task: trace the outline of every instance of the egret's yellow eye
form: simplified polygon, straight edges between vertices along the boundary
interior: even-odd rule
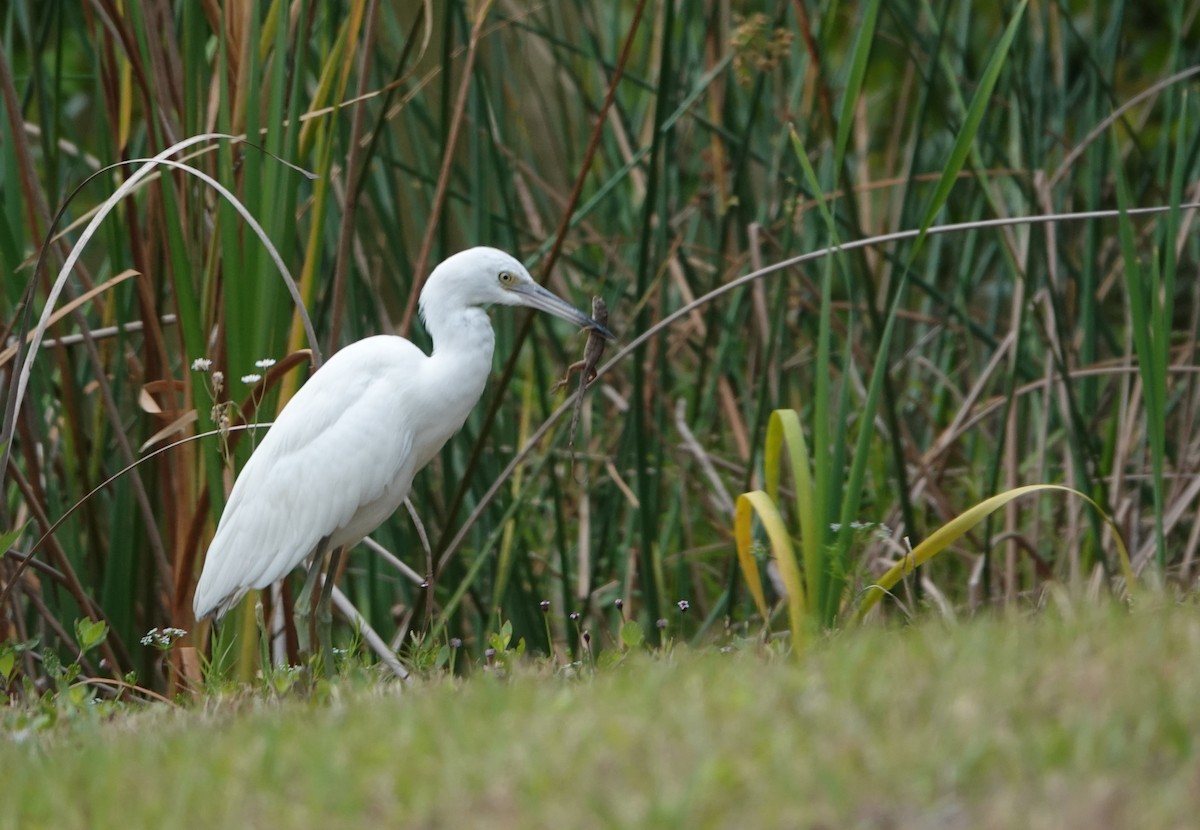
[[[510,287],[516,284],[517,280],[516,275],[511,272],[505,271],[500,273],[498,278],[501,285],[505,287]]]

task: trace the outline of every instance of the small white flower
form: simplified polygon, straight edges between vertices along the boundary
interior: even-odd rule
[[[257,374],[249,374],[241,377],[241,381],[246,384],[253,384],[258,383],[261,379],[261,375]]]
[[[160,630],[156,627],[148,631],[140,640],[141,644],[145,646],[151,646],[163,650],[170,648],[174,641],[184,636],[187,632],[178,628],[169,627]]]
[[[212,365],[212,361],[207,358],[197,358],[192,362],[191,367],[193,371],[208,372]]]
[[[255,366],[260,369],[268,369],[276,363],[276,360],[272,358],[265,358],[259,360],[255,362]]]

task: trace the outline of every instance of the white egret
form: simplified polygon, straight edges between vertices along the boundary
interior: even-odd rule
[[[606,328],[537,284],[518,260],[497,249],[478,247],[451,256],[432,272],[419,298],[420,313],[434,344],[430,356],[402,336],[374,336],[354,343],[335,353],[289,401],[250,458],[235,483],[206,556],[192,604],[197,620],[214,613],[219,619],[251,589],[265,589],[308,558],[309,575],[296,607],[306,628],[312,593],[326,550],[332,550],[334,564],[343,546],[354,544],[375,529],[405,501],[414,477],[461,427],[482,394],[492,363],[495,336],[485,309],[494,304],[532,307],[613,338]],[[333,579],[329,577],[322,596],[322,647],[328,661],[328,595]]]

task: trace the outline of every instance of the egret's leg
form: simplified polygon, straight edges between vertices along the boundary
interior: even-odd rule
[[[323,537],[317,545],[311,558],[302,589],[295,602],[294,611],[298,645],[300,653],[305,659],[312,654],[309,622],[312,616],[313,604],[313,595],[322,566],[329,537]]]
[[[332,612],[331,608],[332,592],[344,547],[339,547],[332,552],[329,566],[326,572],[317,609],[317,635],[327,676],[333,677],[335,667],[332,645]]]

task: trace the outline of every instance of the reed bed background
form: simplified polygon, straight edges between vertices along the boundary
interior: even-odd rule
[[[510,249],[580,308],[602,295],[623,343],[739,276],[803,253],[908,228],[1200,202],[1197,3],[971,2],[420,3],[328,2],[11,2],[0,11],[0,325],[8,459],[0,502],[0,642],[22,644],[10,676],[42,676],[44,652],[78,655],[81,618],[105,619],[109,633],[85,673],[159,678],[159,651],[138,644],[146,630],[175,625],[203,644],[190,614],[191,587],[232,477],[255,443],[253,430],[201,438],[158,454],[101,488],[106,479],[165,445],[242,420],[266,422],[306,376],[306,347],[326,355],[361,336],[394,331],[429,345],[414,312],[417,289],[440,258],[475,243]],[[866,586],[937,528],[983,498],[1027,483],[1063,483],[1092,497],[1116,522],[1142,582],[1190,592],[1200,543],[1195,213],[1177,208],[1160,214],[977,227],[872,245],[784,268],[691,307],[610,368],[588,394],[574,444],[561,417],[506,479],[504,469],[565,398],[550,388],[582,350],[583,338],[551,322],[496,312],[497,368],[480,407],[412,490],[419,525],[402,510],[372,537],[413,569],[409,575],[360,545],[338,583],[368,623],[418,666],[453,637],[478,656],[504,624],[533,650],[578,656],[585,629],[593,651],[612,646],[621,618],[638,620],[647,637],[705,638],[760,630],[763,624],[736,562],[733,527],[736,496],[759,486],[770,413],[794,408],[812,447],[821,548],[839,551],[807,584],[822,583],[820,625],[845,620]],[[950,613],[1041,601],[1049,587],[1099,595],[1120,587],[1107,525],[1084,503],[1049,494],[1013,501],[894,591],[883,612],[910,614],[927,601]],[[151,157],[188,137],[220,133],[174,156],[225,186],[274,245],[310,316],[317,342],[309,342],[281,272],[249,221],[211,186],[181,168],[159,167],[106,217],[69,274],[19,407],[14,409],[20,338],[45,307],[58,271],[93,213],[138,167],[107,165]],[[248,673],[258,657],[251,602],[222,633],[221,654]],[[764,544],[758,544],[770,603],[780,600]]]

